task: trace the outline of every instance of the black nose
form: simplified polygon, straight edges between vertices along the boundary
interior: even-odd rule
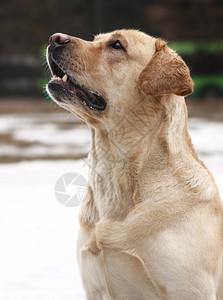
[[[66,35],[62,33],[56,33],[51,36],[50,35],[49,41],[50,45],[54,47],[61,46],[65,45],[66,44],[70,43],[70,39],[69,36]]]

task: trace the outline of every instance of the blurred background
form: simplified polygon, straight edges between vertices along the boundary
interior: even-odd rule
[[[6,300],[19,299],[23,300],[40,299],[85,299],[77,269],[75,251],[78,226],[77,216],[79,207],[68,208],[61,205],[54,196],[55,184],[60,177],[69,172],[81,173],[87,180],[87,167],[86,156],[89,150],[90,136],[87,126],[74,116],[62,110],[46,96],[45,86],[50,76],[45,61],[45,51],[49,36],[58,31],[89,40],[96,34],[122,28],[133,28],[142,30],[151,35],[167,40],[170,46],[180,54],[189,66],[195,85],[194,93],[187,98],[189,117],[189,127],[193,142],[198,153],[213,173],[223,196],[223,11],[223,0],[168,0],[164,1],[154,0],[47,0],[0,0],[0,188],[0,252],[0,298]]]
[[[101,32],[111,31],[118,28],[136,28],[155,36],[164,38],[169,42],[169,46],[177,50],[189,66],[195,83],[194,97],[208,97],[223,98],[223,79],[222,75],[223,65],[223,41],[222,37],[223,25],[223,0],[176,0],[156,1],[140,0],[136,1],[116,0],[109,1],[97,0],[67,0],[63,1],[55,0],[42,1],[38,0],[0,0],[1,31],[1,45],[0,68],[1,96],[41,97],[43,93],[43,85],[45,78],[42,65],[45,49],[50,35],[55,32],[63,32],[86,39],[92,40],[94,35]]]

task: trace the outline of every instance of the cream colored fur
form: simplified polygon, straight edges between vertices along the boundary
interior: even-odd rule
[[[223,278],[222,270],[223,248],[223,207],[212,175],[203,163],[199,160],[191,142],[187,127],[187,112],[183,96],[192,92],[193,85],[187,66],[177,54],[168,48],[165,42],[134,30],[122,30],[97,36],[92,43],[75,38],[71,38],[72,43],[62,58],[70,76],[74,76],[78,83],[102,95],[107,100],[107,106],[104,112],[93,111],[76,101],[59,104],[80,117],[89,125],[92,135],[91,150],[89,154],[89,174],[88,193],[80,211],[80,231],[78,241],[78,260],[87,300],[223,300]],[[108,46],[110,42],[116,40],[120,41],[127,51],[115,50]]]

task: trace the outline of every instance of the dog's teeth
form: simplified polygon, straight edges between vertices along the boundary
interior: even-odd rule
[[[67,82],[67,75],[65,74],[62,79],[64,82]]]
[[[64,80],[62,81],[67,82],[68,77],[67,77],[66,73],[63,77],[64,78],[58,77],[55,75],[53,75],[52,79],[55,80],[60,80],[58,81]]]

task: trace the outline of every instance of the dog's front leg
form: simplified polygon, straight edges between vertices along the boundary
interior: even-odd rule
[[[140,245],[143,239],[148,239],[156,230],[156,232],[165,226],[168,221],[172,219],[172,215],[168,210],[164,211],[160,211],[157,207],[150,204],[151,205],[139,205],[133,209],[125,219],[121,221],[116,221],[108,220],[97,222],[95,225],[95,237],[97,246],[99,249],[108,248],[121,249],[119,250],[127,251],[131,249],[137,249]]]
[[[112,248],[119,249],[125,251],[132,249],[137,249],[141,244],[143,240],[147,240],[156,233],[161,231],[166,228],[171,224],[176,223],[181,220],[190,208],[191,204],[189,205],[187,201],[182,201],[180,208],[176,211],[171,208],[174,207],[176,200],[169,200],[168,205],[165,202],[165,209],[161,209],[159,203],[153,202],[149,202],[149,205],[145,203],[142,203],[138,205],[128,214],[124,220],[120,221],[114,221],[110,220],[98,222],[95,225],[95,237],[98,249],[107,248]]]

